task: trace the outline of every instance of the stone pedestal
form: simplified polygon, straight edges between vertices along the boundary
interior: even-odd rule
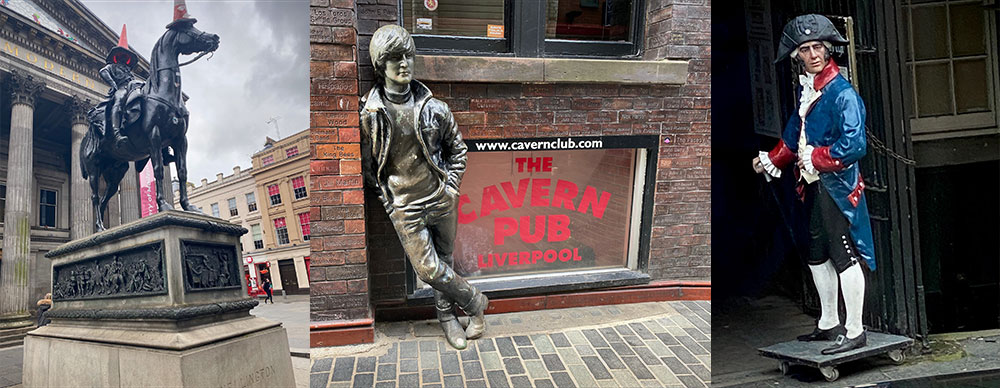
[[[63,245],[47,254],[53,263],[53,307],[47,314],[53,323],[29,333],[25,340],[23,380],[25,386],[213,386],[217,387],[276,386],[294,386],[287,336],[282,325],[248,314],[258,301],[247,297],[245,279],[242,271],[239,237],[247,230],[216,218],[177,211],[167,211]]]

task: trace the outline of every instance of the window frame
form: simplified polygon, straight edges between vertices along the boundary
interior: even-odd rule
[[[297,145],[295,145],[285,149],[286,157],[287,158],[292,158],[299,155],[299,151]]]
[[[258,208],[254,192],[249,192],[251,193],[245,193],[245,197],[247,201],[248,211],[250,213],[254,212],[258,210]]]
[[[276,183],[271,185],[267,185],[266,188],[269,199],[270,206],[277,206],[282,204],[281,196],[280,191],[280,185]],[[277,194],[271,194],[271,187],[277,187]]]
[[[297,200],[304,199],[308,197],[308,192],[306,188],[305,175],[299,176],[292,179],[293,196],[293,200]],[[302,179],[302,187],[295,187],[295,183],[297,179]],[[301,192],[301,196],[299,195]]]
[[[251,239],[253,239],[254,248],[258,250],[264,248],[263,228],[259,224],[252,224],[251,227]],[[261,238],[258,241],[257,237]]]
[[[307,210],[307,212],[299,213],[298,216],[300,228],[301,236],[302,234],[303,241],[310,241],[311,230],[310,223],[311,225],[310,214]],[[303,223],[303,216],[305,216],[305,223]]]
[[[238,216],[238,212],[237,201],[235,197],[227,199],[228,206],[229,204],[230,217]]]
[[[274,218],[273,222],[276,232],[276,244],[280,246],[290,244],[290,239],[287,228],[287,223],[284,217]],[[285,225],[278,228],[278,219]],[[284,240],[282,243],[282,236],[284,236]]]
[[[620,59],[640,58],[644,49],[644,40],[646,0],[634,0],[630,19],[629,41],[621,42],[594,41],[546,38],[547,1],[526,1],[504,0],[504,38],[467,37],[430,35],[411,33],[417,48],[417,54],[440,55],[484,55],[514,57],[558,57]],[[403,6],[398,4],[398,23],[405,28]],[[538,32],[533,34],[525,33],[529,30]]]
[[[58,227],[59,218],[58,213],[59,209],[58,205],[59,191],[54,189],[39,188],[39,200],[38,204],[39,208],[38,218],[38,227],[47,228],[54,228]],[[52,225],[44,225],[42,218],[44,215],[42,211],[43,206],[51,206],[52,210]],[[44,203],[44,192],[53,192],[53,203],[50,204]]]
[[[274,164],[275,163],[275,159],[273,155],[266,155],[261,158],[261,161],[262,167],[266,167]]]
[[[213,203],[210,205],[213,217],[220,218],[221,218],[221,212],[220,208],[219,203]]]

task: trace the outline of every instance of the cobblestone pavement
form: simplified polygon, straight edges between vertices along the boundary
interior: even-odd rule
[[[312,388],[378,387],[579,387],[706,387],[710,382],[710,341],[711,303],[707,301],[678,301],[498,314],[487,316],[487,337],[472,341],[465,351],[456,351],[446,343],[439,328],[431,335],[437,321],[377,324],[376,345],[313,349],[310,382]]]
[[[7,387],[20,384],[22,379],[23,345],[13,347],[0,349],[0,387]]]

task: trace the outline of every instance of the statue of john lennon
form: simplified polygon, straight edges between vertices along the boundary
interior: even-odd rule
[[[434,288],[437,315],[449,343],[458,350],[467,347],[467,339],[479,338],[485,331],[484,312],[488,305],[488,298],[453,270],[453,253],[457,222],[457,207],[460,183],[466,168],[466,148],[448,105],[432,97],[428,87],[413,79],[415,47],[410,34],[399,25],[387,25],[378,29],[371,39],[370,52],[376,75],[377,82],[362,100],[365,104],[361,112],[361,128],[363,171],[369,183],[376,191],[419,278]],[[455,304],[471,317],[468,327],[464,329],[455,316]]]

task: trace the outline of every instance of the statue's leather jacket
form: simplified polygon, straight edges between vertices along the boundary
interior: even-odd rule
[[[134,77],[129,68],[123,65],[117,64],[108,64],[99,71],[99,74],[103,80],[111,86],[111,90],[109,90],[109,95],[113,95],[114,91],[128,84]]]
[[[450,110],[446,104],[432,97],[430,90],[419,81],[413,80],[410,84],[415,106],[419,113],[415,115],[419,142],[425,158],[442,181],[457,193],[466,168],[466,157],[467,149]],[[388,116],[383,99],[382,85],[375,85],[363,99],[364,106],[360,113],[362,169],[368,183],[374,187],[387,212],[392,211],[392,199],[383,175],[384,170],[392,142],[392,121]]]

